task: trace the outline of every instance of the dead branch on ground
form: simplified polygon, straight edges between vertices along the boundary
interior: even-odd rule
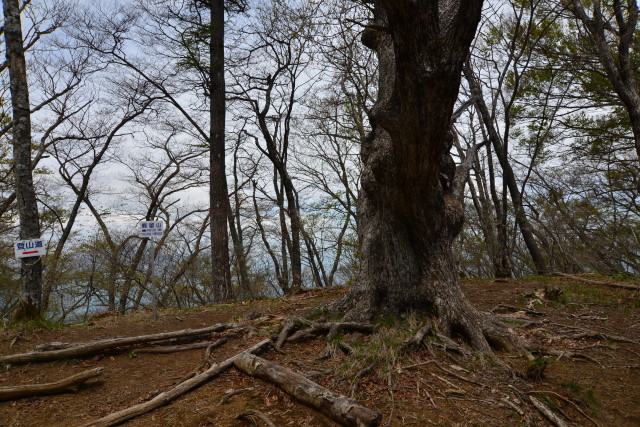
[[[584,412],[576,403],[565,397],[559,394],[552,391],[530,391],[529,394],[549,394],[553,395],[570,404],[585,417],[598,427],[600,427],[600,424],[598,423]]]
[[[55,394],[73,391],[77,391],[83,383],[92,378],[99,376],[103,373],[104,368],[100,367],[85,371],[52,383],[36,384],[0,387],[0,401],[16,399],[24,397],[28,397],[51,394]]]
[[[137,348],[133,349],[134,353],[147,354],[165,354],[191,350],[195,349],[199,349],[206,348],[210,345],[210,342],[198,342],[194,343],[182,345],[170,346],[157,346]]]
[[[284,367],[247,353],[242,353],[233,362],[235,367],[246,374],[265,380],[277,386],[299,401],[317,410],[340,424],[350,426],[379,426],[381,419],[380,413],[364,407],[353,400],[333,392],[308,379],[302,375]]]
[[[557,427],[567,427],[567,424],[551,411],[550,409],[537,399],[532,396],[529,396],[529,399],[535,408],[550,422]]]
[[[218,324],[207,328],[194,330],[190,329],[149,335],[91,341],[58,350],[42,351],[38,351],[27,353],[9,355],[0,357],[0,364],[17,364],[35,362],[42,362],[56,360],[64,358],[72,358],[89,355],[112,349],[151,342],[164,340],[184,336],[208,334],[212,332],[219,332],[240,326],[236,324]]]
[[[256,390],[256,386],[247,388],[242,389],[232,390],[227,391],[218,404],[218,405],[222,405],[225,404],[234,396],[246,393],[249,393]]]
[[[171,402],[182,395],[224,372],[233,366],[236,359],[242,355],[259,352],[272,343],[270,340],[263,340],[252,347],[218,364],[211,366],[208,370],[189,379],[183,382],[171,389],[160,394],[148,401],[117,412],[106,416],[100,419],[87,424],[82,427],[104,427],[116,425],[128,420],[152,411]]]
[[[246,410],[236,415],[234,418],[239,420],[242,419],[252,417],[257,417],[270,427],[276,427],[276,425],[263,413],[259,411],[255,410]]]

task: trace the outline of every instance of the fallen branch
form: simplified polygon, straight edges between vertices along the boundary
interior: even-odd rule
[[[0,364],[17,364],[35,362],[42,362],[56,360],[64,358],[72,358],[89,355],[116,348],[180,337],[207,334],[213,332],[218,332],[240,326],[235,324],[219,324],[210,327],[196,330],[188,329],[177,331],[149,335],[91,341],[82,344],[56,350],[26,353],[9,355],[0,357]]]
[[[284,367],[247,353],[243,353],[236,357],[233,363],[236,368],[249,375],[271,382],[301,402],[317,410],[340,424],[348,426],[379,426],[381,419],[381,414],[360,405],[355,401],[331,391],[308,379],[302,375]]]
[[[256,390],[256,386],[252,387],[241,389],[227,391],[218,404],[218,405],[222,405],[227,403],[231,397],[242,394],[247,393],[249,393]]]
[[[598,427],[600,427],[600,424],[598,423],[584,412],[578,405],[569,399],[559,394],[552,391],[532,391],[528,393],[531,394],[551,394],[570,404],[585,417]]]
[[[276,427],[276,425],[263,413],[259,411],[255,410],[246,410],[236,415],[234,418],[239,420],[245,418],[251,417],[254,416],[260,418],[266,424],[270,427]]]
[[[235,359],[246,353],[247,354],[258,352],[270,344],[271,340],[263,340],[252,347],[218,364],[211,366],[208,370],[189,379],[179,384],[173,388],[160,394],[148,401],[114,413],[87,424],[82,427],[102,427],[113,426],[136,417],[152,411],[171,402],[182,395],[224,372],[233,366]]]
[[[79,387],[89,379],[99,376],[103,373],[104,368],[100,367],[94,369],[88,370],[58,381],[50,383],[0,387],[0,401],[36,396],[40,395],[55,394],[78,390]]]
[[[174,338],[148,342],[149,346],[177,346],[192,343],[192,342],[206,340],[210,338],[210,333],[202,333],[195,335],[181,336]],[[34,347],[34,351],[42,352],[65,349],[75,347],[91,344],[97,341],[104,341],[102,340],[95,340],[91,341],[71,343],[59,342],[52,342],[40,344]],[[119,339],[123,337],[113,337],[107,339]]]
[[[167,346],[157,346],[137,348],[133,350],[135,353],[144,354],[165,354],[196,349],[208,348],[212,344],[209,342],[197,342],[195,343],[187,344],[183,345]]]
[[[567,424],[563,421],[541,402],[537,399],[532,396],[529,396],[529,399],[535,408],[548,420],[557,427],[567,427]]]
[[[597,285],[605,286],[615,288],[619,288],[631,290],[640,290],[640,286],[622,283],[612,282],[606,282],[598,281],[582,278],[581,277],[563,273],[556,272],[551,274],[554,276],[558,276],[590,284]]]

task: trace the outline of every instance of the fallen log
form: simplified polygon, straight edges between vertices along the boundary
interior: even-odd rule
[[[0,401],[43,395],[63,393],[73,391],[77,391],[79,387],[89,379],[99,376],[103,373],[104,368],[100,367],[85,371],[52,383],[34,384],[15,386],[8,386],[0,387]]]
[[[381,414],[360,405],[355,401],[325,388],[301,375],[285,367],[247,353],[242,353],[234,359],[234,366],[242,372],[269,382],[277,386],[299,401],[313,408],[337,422],[343,425],[364,427],[371,426],[378,426],[381,421]]]
[[[17,364],[35,362],[42,362],[56,360],[63,358],[72,358],[89,355],[116,348],[185,336],[199,335],[231,329],[240,326],[236,324],[219,324],[209,327],[195,330],[189,329],[177,331],[148,335],[108,339],[86,342],[82,344],[56,350],[46,351],[38,351],[27,353],[9,355],[0,357],[0,364]]]
[[[219,375],[233,366],[234,360],[244,354],[257,353],[272,343],[270,340],[264,340],[246,350],[218,364],[212,365],[209,369],[182,382],[170,390],[160,393],[151,400],[111,414],[97,420],[84,425],[83,427],[102,427],[113,426],[152,411],[171,402],[180,396],[197,387],[207,381]]]
[[[556,272],[551,275],[567,278],[585,283],[590,284],[605,286],[615,288],[619,288],[631,290],[640,290],[640,286],[616,282],[605,282],[592,280],[568,274]]]

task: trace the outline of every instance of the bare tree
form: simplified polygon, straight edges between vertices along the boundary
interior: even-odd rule
[[[4,32],[6,47],[6,54],[10,77],[11,96],[13,112],[13,159],[14,163],[13,172],[20,225],[19,235],[21,239],[35,239],[40,237],[40,227],[37,202],[33,181],[31,163],[31,124],[29,94],[26,70],[25,52],[23,44],[22,25],[19,0],[3,0],[3,5],[5,21]],[[40,257],[22,258],[21,265],[21,292],[19,305],[14,317],[17,321],[22,318],[38,318],[41,314],[42,270],[42,263]]]
[[[635,141],[636,154],[640,159],[640,89],[637,78],[637,67],[632,52],[638,48],[637,28],[639,11],[637,0],[614,0],[609,6],[608,2],[603,5],[601,0],[593,0],[589,9],[579,0],[568,1],[569,7],[582,24],[593,42],[607,77],[628,113]]]
[[[303,4],[285,4],[276,0],[265,1],[255,25],[240,29],[236,35],[236,52],[230,65],[233,83],[229,90],[231,99],[242,103],[241,111],[237,113],[239,118],[250,119],[254,127],[245,131],[261,154],[271,163],[274,174],[271,180],[276,202],[279,208],[279,220],[281,225],[282,249],[282,271],[287,272],[287,252],[291,259],[291,284],[282,289],[287,293],[297,293],[302,285],[302,259],[303,225],[298,194],[289,164],[291,144],[294,139],[292,125],[295,110],[299,105],[305,91],[310,89],[309,77],[306,73],[312,58],[310,54],[311,43],[316,28],[311,21],[319,5],[316,1]],[[254,67],[255,61],[262,61],[263,67]],[[288,280],[286,273],[281,278]]]

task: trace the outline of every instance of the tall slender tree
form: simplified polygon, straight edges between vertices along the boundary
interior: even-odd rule
[[[13,116],[13,171],[17,208],[20,226],[19,235],[20,239],[35,239],[40,237],[40,227],[37,202],[33,181],[31,163],[31,126],[29,92],[26,70],[25,52],[21,25],[20,5],[18,0],[3,0],[3,6],[5,21],[4,32],[6,47],[6,58],[9,68],[11,97]],[[19,305],[15,315],[16,320],[23,318],[38,318],[41,314],[42,272],[42,263],[40,257],[22,258],[20,279],[21,291]]]
[[[224,0],[209,0],[209,5],[211,16],[209,51],[210,60],[209,65],[210,134],[210,222],[212,247],[211,249],[214,299],[216,302],[233,297],[230,278],[230,271],[227,224],[229,205],[225,163],[225,88],[224,65]]]

